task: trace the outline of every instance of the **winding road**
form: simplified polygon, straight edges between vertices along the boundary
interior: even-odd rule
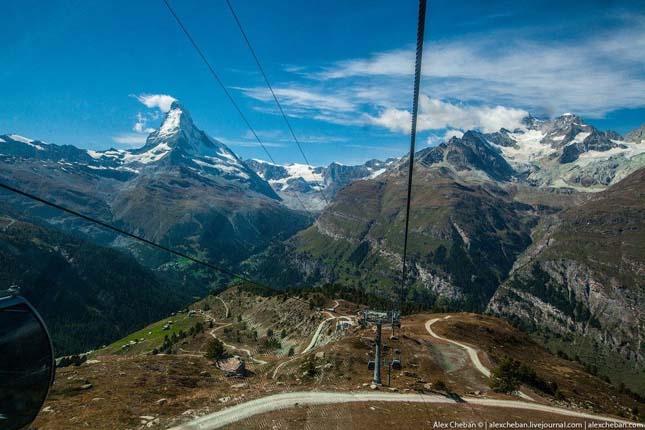
[[[437,339],[442,340],[460,347],[466,351],[474,367],[481,373],[489,379],[491,375],[491,371],[480,361],[477,350],[465,344],[439,336],[432,330],[431,326],[438,321],[448,319],[452,316],[449,315],[442,318],[436,318],[426,321],[425,327],[429,334]],[[519,390],[518,390],[513,393],[519,397],[529,401],[535,401],[532,397]]]
[[[291,392],[272,395],[253,400],[230,407],[196,419],[190,422],[174,427],[168,430],[214,430],[257,415],[298,406],[309,405],[339,404],[357,402],[399,402],[436,404],[441,403],[445,404],[456,403],[453,399],[440,395],[373,392],[344,392],[305,391],[301,392]],[[600,416],[533,403],[528,403],[519,401],[473,398],[463,398],[468,403],[483,406],[538,411],[573,417],[605,421],[629,425],[633,423],[615,418]]]
[[[323,329],[326,323],[332,320],[336,319],[335,315],[330,317],[322,321],[317,328],[310,342],[306,348],[300,354],[304,354],[308,352],[312,349],[314,348]]]
[[[436,318],[429,320],[425,323],[425,327],[429,334],[433,337],[440,340],[453,344],[462,348],[466,350],[468,355],[474,366],[477,370],[485,376],[489,378],[491,374],[490,370],[485,366],[481,362],[479,358],[477,350],[469,346],[459,342],[439,336],[431,328],[433,324],[440,320],[445,320],[450,318],[450,316],[447,316],[443,318]]]
[[[417,402],[443,404],[456,403],[454,399],[440,395],[430,394],[397,393],[377,392],[345,392],[303,391],[301,392],[289,392],[267,396],[239,404],[196,419],[190,422],[180,425],[168,430],[214,430],[243,420],[261,414],[303,405],[312,406],[316,405],[349,403],[356,402],[403,402],[412,403]],[[631,425],[635,423],[611,417],[597,415],[525,401],[465,397],[461,399],[467,403],[480,406],[545,412],[563,416],[605,421],[620,424]],[[450,316],[428,320],[425,324],[426,331],[433,337],[460,347],[466,350],[475,368],[485,376],[490,377],[491,371],[481,363],[476,349],[459,342],[439,336],[432,329],[432,325],[442,319],[447,320]],[[309,345],[301,354],[306,353],[314,347],[325,323],[338,317],[333,317],[325,320],[319,325]],[[282,363],[274,370],[273,379],[279,369],[291,360]],[[252,360],[259,361],[252,358],[250,351],[238,348],[232,347],[246,352]],[[209,332],[214,337],[214,331],[225,326],[221,326]],[[524,399],[531,400],[529,396],[523,396]]]
[[[343,319],[349,321],[350,323],[353,321],[351,317],[343,315],[339,316],[333,316],[329,311],[324,311],[329,317],[321,322],[317,328],[309,344],[299,355],[303,355],[311,351],[315,346],[326,323],[332,320],[337,319]],[[272,375],[272,379],[276,379],[276,377],[280,369],[285,365],[298,358],[297,356],[278,364],[274,370]],[[339,304],[338,300],[334,300],[335,304],[331,309],[334,311],[338,308]]]
[[[249,349],[241,348],[226,343],[220,339],[216,337],[214,333],[217,329],[222,328],[225,326],[221,326],[216,329],[211,330],[209,333],[213,338],[218,339],[219,339],[226,348],[229,348],[235,350],[244,352],[248,357],[250,360],[256,363],[261,365],[268,364],[268,362],[266,361],[254,358],[250,350]]]
[[[315,346],[325,324],[329,321],[338,318],[333,316],[326,319],[320,323],[310,342],[306,348],[302,351],[301,351],[299,355],[303,355],[307,353],[312,350]],[[298,358],[298,356],[296,356],[279,364],[274,370],[272,374],[272,379],[276,379],[278,373],[281,368],[285,365]]]
[[[232,325],[232,323],[228,323],[223,325],[222,325],[213,329],[209,331],[209,335],[215,339],[220,340],[225,347],[235,350],[244,352],[248,357],[249,359],[257,364],[263,365],[269,363],[266,361],[254,358],[250,350],[244,348],[240,348],[226,343],[215,335],[215,332],[225,327]],[[207,316],[211,321],[216,322],[214,318]],[[228,314],[228,306],[222,301],[225,305]]]
[[[223,305],[225,309],[225,319],[228,319],[230,315],[230,310],[228,306],[224,300],[221,297],[217,296],[216,297]]]

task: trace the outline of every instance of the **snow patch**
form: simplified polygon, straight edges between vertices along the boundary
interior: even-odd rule
[[[17,141],[26,144],[35,148],[42,151],[45,149],[41,146],[33,143],[34,141],[35,140],[31,139],[18,135],[14,134],[10,134],[9,137],[15,141]]]
[[[86,150],[87,154],[94,159],[98,159],[102,158],[103,154],[99,152],[91,150]]]
[[[27,144],[29,144],[33,142],[35,140],[18,135],[14,134],[10,134],[9,137],[14,140],[20,142]]]
[[[638,155],[645,153],[645,143],[640,143],[620,142],[626,148],[620,147],[615,147],[605,151],[601,151],[591,150],[579,155],[579,164],[581,165],[588,164],[595,161],[608,159],[614,156],[621,155],[628,159],[630,159]]]
[[[173,135],[180,129],[181,121],[182,110],[178,108],[174,108],[169,111],[166,117],[158,131],[157,135],[160,137],[165,137]]]
[[[374,173],[373,171],[369,177],[371,179],[375,178],[383,174],[387,169],[383,168],[381,169],[375,170]]]
[[[588,132],[581,132],[577,134],[573,140],[572,143],[581,143],[592,133]]]
[[[308,182],[322,182],[324,178],[320,173],[316,173],[313,166],[301,164],[294,163],[283,166],[287,171],[291,178],[295,177],[299,177],[303,179]]]
[[[511,162],[524,164],[539,158],[550,155],[552,153],[558,151],[549,145],[541,142],[546,135],[540,130],[527,130],[508,134],[516,143],[516,145],[510,146],[497,146],[502,152],[505,158]]]
[[[126,162],[137,162],[142,164],[146,164],[157,161],[161,159],[167,155],[172,150],[167,143],[161,143],[153,148],[141,154],[134,154],[127,152],[123,153],[123,160]]]

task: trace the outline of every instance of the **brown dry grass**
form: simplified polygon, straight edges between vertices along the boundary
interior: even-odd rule
[[[226,378],[206,359],[198,355],[210,337],[208,330],[194,337],[188,337],[178,344],[179,355],[97,356],[100,362],[60,369],[45,411],[41,413],[34,427],[43,430],[66,430],[71,428],[112,429],[143,429],[151,416],[158,420],[149,428],[162,428],[254,398],[286,391],[315,390],[362,390],[372,380],[367,364],[372,352],[373,328],[354,327],[346,332],[323,330],[322,345],[304,356],[298,355],[282,368],[276,380],[271,377],[276,366],[289,358],[274,354],[262,355],[270,363],[263,366],[248,365],[255,374],[243,380]],[[566,406],[615,414],[637,405],[603,382],[587,373],[577,364],[552,356],[524,335],[499,319],[470,314],[454,314],[451,319],[436,323],[433,327],[438,334],[472,344],[483,351],[482,360],[488,365],[507,355],[532,365],[543,378],[556,381],[567,397]],[[486,378],[473,369],[461,348],[431,338],[423,326],[427,320],[438,315],[425,314],[406,318],[397,340],[389,340],[390,330],[384,330],[383,337],[390,350],[400,349],[403,369],[392,372],[391,389],[401,392],[429,391],[429,384],[442,379],[450,390],[462,395],[471,395],[477,391],[483,396],[506,398],[489,390]],[[381,428],[380,423],[402,419],[403,428],[430,420],[477,418],[481,416],[530,418],[536,416],[523,412],[482,410],[468,406],[432,406],[431,412],[422,405],[377,405],[336,405],[326,408],[301,408],[268,415],[243,423],[235,428],[265,428],[274,422],[280,428],[352,428]],[[239,302],[231,306],[231,312],[263,328],[276,324],[274,331],[288,320],[288,316],[276,314],[270,310],[283,305],[275,298],[265,299],[247,307]],[[317,323],[291,330],[290,340],[302,348],[308,343]],[[313,377],[303,375],[302,363],[318,354],[318,370]],[[223,318],[221,302],[209,298],[212,316]],[[528,390],[539,402],[559,405],[553,399]],[[341,313],[351,313],[357,309],[350,304],[342,302]],[[379,414],[365,413],[370,407],[375,407]],[[81,389],[87,383],[93,384],[91,388]]]

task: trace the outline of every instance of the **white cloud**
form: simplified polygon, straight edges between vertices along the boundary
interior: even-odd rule
[[[334,66],[327,68],[316,76],[324,79],[335,79],[353,76],[382,75],[406,75],[414,73],[414,52],[410,50],[397,50],[383,53],[378,53],[368,58],[345,60],[337,62]]]
[[[464,133],[462,130],[449,129],[445,131],[445,132],[442,136],[442,138],[445,142],[453,137],[461,138],[462,137]]]
[[[172,103],[176,101],[174,97],[164,94],[141,94],[139,95],[133,95],[136,99],[149,108],[157,108],[164,113],[169,111]]]
[[[365,115],[365,117],[369,123],[387,128],[388,130],[404,133],[410,133],[411,129],[411,114],[409,111],[392,108],[384,109],[378,116]]]
[[[352,102],[344,98],[321,93],[311,89],[304,89],[293,86],[289,87],[279,87],[273,88],[276,96],[282,105],[286,107],[308,109],[312,107],[316,107],[321,110],[346,111],[354,110],[355,106]],[[264,87],[256,87],[252,88],[237,88],[247,96],[260,101],[274,103],[273,97],[268,89]]]
[[[461,138],[464,134],[463,130],[451,129],[446,129],[443,133],[437,134],[430,134],[427,139],[427,144],[433,146],[445,142],[449,140],[453,137]]]
[[[261,147],[258,141],[249,139],[247,140],[242,140],[230,139],[222,137],[215,137],[215,139],[229,146],[248,147]],[[288,146],[284,143],[278,142],[268,142],[262,140],[263,145],[268,148],[272,147],[275,148],[280,148]]]
[[[590,31],[587,23],[578,38],[559,38],[555,32],[550,38],[544,38],[545,30],[539,32],[523,29],[463,37],[459,39],[427,42],[424,54],[422,85],[427,85],[434,99],[456,99],[464,101],[520,107],[540,113],[555,114],[570,111],[589,117],[601,117],[614,109],[645,107],[645,55],[645,15],[634,13],[626,17],[618,17],[619,25],[607,25],[604,30]],[[371,81],[373,87],[400,88],[403,82],[409,86],[414,64],[414,48],[377,52],[371,56],[340,61],[308,76],[327,83],[328,87],[337,89]],[[381,103],[393,101],[381,94]]]
[[[148,117],[140,112],[138,113],[137,114],[137,120],[132,129],[134,132],[139,133],[143,133],[148,134],[154,131],[154,128],[148,127],[146,127],[148,121]]]
[[[436,99],[430,98],[422,94],[419,101],[419,109],[417,131],[446,129],[461,130],[478,129],[484,132],[492,132],[497,131],[501,128],[515,129],[521,126],[521,120],[529,113],[520,109],[509,108],[502,106],[456,105]],[[384,127],[394,132],[409,133],[411,126],[411,115],[410,111],[391,108],[383,110],[378,116],[365,115],[365,117],[369,123]]]
[[[112,140],[117,143],[129,147],[136,147],[140,146],[146,142],[146,135],[133,133],[127,133],[119,135],[112,137]]]

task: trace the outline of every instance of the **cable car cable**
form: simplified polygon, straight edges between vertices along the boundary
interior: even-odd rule
[[[229,100],[233,105],[255,138],[264,150],[272,162],[276,164],[265,146],[234,99],[206,57],[184,25],[167,0],[163,0],[163,1],[190,42],[193,47],[207,67],[212,76],[222,89]]]
[[[32,194],[21,190],[0,182],[0,188],[1,188],[46,205],[75,216],[113,231],[117,233],[128,237],[167,252],[176,256],[187,259],[193,262],[204,266],[221,273],[240,280],[265,288],[271,288],[261,283],[253,280],[245,276],[183,253],[167,247],[132,233],[126,231],[113,225],[89,216]]]
[[[420,0],[419,3],[416,50],[414,88],[412,118],[411,127],[410,148],[407,192],[405,225],[404,236],[404,242],[402,262],[402,271],[399,304],[400,312],[403,302],[403,296],[405,291],[406,275],[406,264],[408,241],[409,227],[410,209],[412,186],[417,124],[418,108],[422,58],[424,35],[425,30],[426,0]]]

